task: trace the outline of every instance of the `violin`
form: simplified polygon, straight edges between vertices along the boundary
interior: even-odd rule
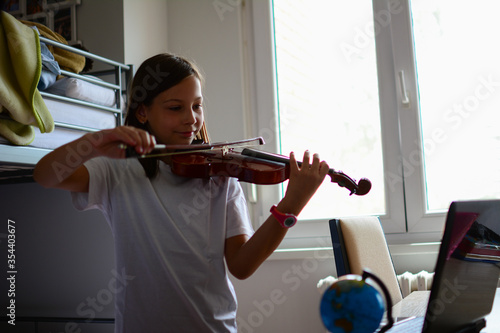
[[[261,138],[257,138],[228,143],[181,145],[157,145],[151,154],[145,155],[138,155],[131,149],[127,149],[126,157],[137,157],[142,158],[171,155],[171,164],[172,172],[179,176],[191,178],[207,178],[219,176],[236,178],[240,181],[262,185],[278,184],[288,180],[290,172],[289,163],[289,158],[283,155],[275,154],[248,148],[244,148],[241,152],[235,152],[231,145],[246,144],[257,139],[261,145],[265,141]],[[371,182],[364,177],[357,182],[342,172],[329,169],[328,173],[332,182],[350,190],[350,195],[355,194],[360,196],[368,193],[371,188]],[[160,153],[166,149],[167,153]],[[299,167],[302,162],[298,162]]]

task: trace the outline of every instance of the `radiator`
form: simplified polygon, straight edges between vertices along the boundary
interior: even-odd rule
[[[403,298],[409,295],[411,292],[421,290],[429,290],[431,289],[434,273],[430,273],[424,270],[416,274],[410,272],[406,272],[397,276]],[[317,286],[318,290],[321,294],[337,280],[337,277],[329,276],[323,279],[318,282]],[[500,287],[500,281],[499,284]]]
[[[409,295],[411,292],[419,290],[430,290],[433,281],[434,273],[430,273],[424,270],[416,274],[410,272],[406,272],[397,276],[398,280],[401,290],[403,298]]]

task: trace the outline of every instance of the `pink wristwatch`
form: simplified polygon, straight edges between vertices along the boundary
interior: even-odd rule
[[[270,211],[272,214],[278,221],[283,228],[288,228],[292,227],[296,224],[297,220],[297,217],[293,214],[286,213],[282,213],[278,211],[276,205],[273,205]]]

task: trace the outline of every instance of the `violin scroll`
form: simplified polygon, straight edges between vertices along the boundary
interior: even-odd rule
[[[351,191],[350,195],[355,194],[360,196],[365,195],[370,191],[372,186],[371,181],[366,178],[360,179],[358,183],[353,179],[348,176],[342,172],[338,171],[334,171],[333,169],[330,169],[328,174],[331,178],[331,181],[337,183],[339,186],[347,188]]]
[[[358,183],[357,195],[364,195],[368,193],[371,189],[372,185],[370,180],[366,178],[361,178]]]

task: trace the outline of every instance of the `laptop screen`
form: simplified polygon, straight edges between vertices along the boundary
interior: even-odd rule
[[[487,201],[473,201],[453,202],[449,209],[439,255],[436,266],[434,280],[426,314],[423,332],[452,332],[474,324],[486,316],[491,310],[500,274],[500,200],[489,200]]]

